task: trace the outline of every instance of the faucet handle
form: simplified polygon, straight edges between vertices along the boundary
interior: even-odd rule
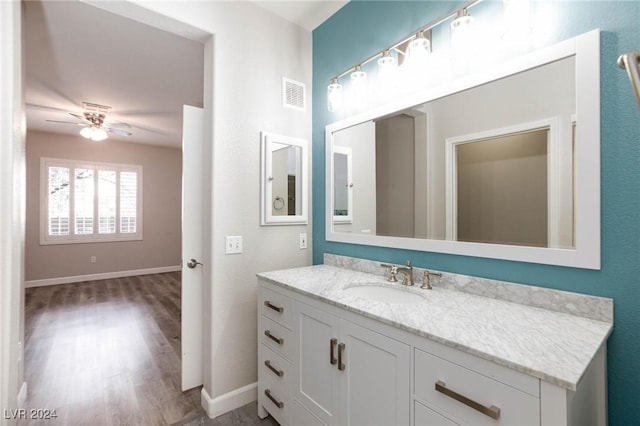
[[[389,269],[389,274],[390,274],[387,280],[390,282],[397,282],[398,280],[397,278],[398,268],[396,265],[386,264],[381,264],[381,266]]]
[[[431,286],[430,280],[431,276],[441,277],[443,273],[430,271],[429,270],[425,270],[423,274],[423,283],[421,287],[423,289],[432,289],[432,284]]]

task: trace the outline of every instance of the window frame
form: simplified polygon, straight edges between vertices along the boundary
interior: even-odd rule
[[[40,187],[39,204],[40,228],[39,233],[41,245],[112,242],[127,241],[138,241],[143,239],[143,165],[111,163],[42,157],[40,157]],[[98,177],[101,170],[116,172],[117,183],[121,172],[135,172],[137,176],[136,189],[136,233],[120,233],[120,186],[116,184],[116,221],[115,233],[103,234],[99,233],[99,181]],[[69,225],[69,235],[49,235],[49,216],[48,203],[49,171],[49,167],[63,167],[69,169],[70,182]],[[76,169],[90,169],[94,171],[93,234],[78,235],[74,234],[75,230],[74,207],[75,197],[73,193],[73,183]]]

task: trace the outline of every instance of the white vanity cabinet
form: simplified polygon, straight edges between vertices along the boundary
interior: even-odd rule
[[[458,425],[545,425],[560,426],[607,425],[606,398],[606,345],[600,347],[573,391],[538,378],[390,325],[259,278],[259,337],[259,377],[258,394],[259,416],[264,417],[269,413],[282,425],[308,426],[323,425],[406,425],[425,426]]]
[[[338,316],[341,310],[310,299],[302,301],[291,299],[289,305],[295,321],[292,328],[295,353],[286,367],[296,370],[292,376],[293,385],[291,393],[279,395],[280,406],[276,404],[264,393],[268,390],[273,397],[273,374],[260,374],[258,404],[282,424],[301,425],[395,425],[410,424],[410,346]],[[262,306],[273,298],[273,291],[265,287],[269,284],[261,283],[258,301]],[[259,317],[259,330],[262,334],[274,324],[264,314]],[[261,350],[259,354],[259,367],[262,371],[268,352]],[[287,409],[287,403],[293,398],[292,415]]]

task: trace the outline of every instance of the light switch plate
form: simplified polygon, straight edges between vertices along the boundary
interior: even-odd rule
[[[299,236],[299,248],[302,249],[306,249],[307,247],[307,234],[305,233],[300,233]]]
[[[238,254],[243,252],[243,240],[242,236],[226,236],[225,243],[225,248],[226,246],[225,253],[228,254]]]

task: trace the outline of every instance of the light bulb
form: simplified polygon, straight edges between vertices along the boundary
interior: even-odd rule
[[[397,83],[397,62],[395,57],[391,56],[389,51],[385,50],[381,58],[378,59],[377,86],[377,96],[383,101],[389,98],[395,90],[395,87]]]
[[[333,78],[327,88],[328,111],[333,112],[337,112],[341,111],[343,102],[343,86],[339,83],[337,78]]]
[[[467,15],[456,18],[451,24],[451,30],[452,46],[454,50],[469,50],[470,45],[473,45],[474,27],[474,18]]]
[[[406,58],[403,67],[403,77],[402,81],[403,91],[411,91],[418,90],[427,86],[430,81],[430,52],[431,44],[429,39],[425,37],[424,32],[421,30],[409,44],[406,51]]]
[[[378,72],[385,72],[385,70],[390,70],[395,68],[396,66],[396,59],[392,56],[390,54],[389,50],[385,50],[383,53],[382,57],[378,59],[377,64],[378,62]]]
[[[95,127],[92,132],[91,139],[94,141],[101,141],[107,139],[108,137],[107,133],[103,128],[99,127]]]
[[[477,36],[474,23],[474,18],[467,15],[463,15],[456,18],[451,24],[451,42],[453,54],[454,71],[459,74],[463,74],[468,72],[473,64],[477,51]],[[461,12],[466,14],[466,11]]]
[[[416,38],[409,43],[406,54],[407,54],[407,61],[413,65],[410,66],[421,66],[425,64],[428,58],[430,51],[430,43],[429,39],[425,38],[423,32],[421,32],[416,35]]]
[[[90,139],[92,135],[92,128],[90,127],[83,127],[85,128],[81,129],[80,134],[82,136],[85,138]]]
[[[357,65],[351,75],[351,86],[352,104],[357,110],[361,110],[367,107],[368,101],[367,90],[368,92],[367,77],[366,72],[362,71],[361,66]]]

